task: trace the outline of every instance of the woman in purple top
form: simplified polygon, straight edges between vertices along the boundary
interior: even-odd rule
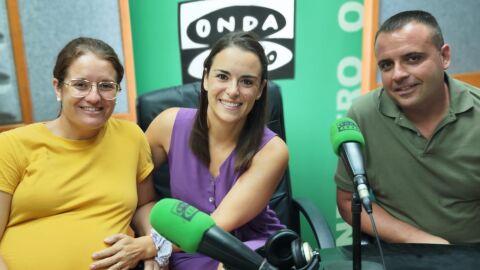
[[[155,167],[168,160],[170,168],[170,181],[172,196],[186,202],[211,215],[218,226],[234,235],[253,249],[261,247],[273,232],[284,227],[279,222],[274,212],[268,208],[268,203],[288,164],[288,152],[285,142],[266,127],[267,61],[263,48],[253,34],[242,32],[234,32],[224,36],[214,45],[204,64],[204,72],[202,80],[201,99],[199,109],[172,108],[164,111],[155,118],[146,132],[152,151]],[[176,247],[170,261],[170,269],[223,269],[222,265],[212,259],[202,255],[184,253]]]

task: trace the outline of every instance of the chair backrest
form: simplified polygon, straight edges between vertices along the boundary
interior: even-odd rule
[[[182,107],[197,108],[199,103],[200,91],[200,82],[197,82],[158,90],[147,93],[138,97],[137,104],[137,114],[139,126],[144,130],[146,130],[151,121],[161,112],[166,109],[172,107]],[[298,213],[294,213],[292,206],[292,196],[289,172],[288,167],[270,201],[269,205],[277,214],[281,222],[294,231],[299,232],[300,228]],[[267,125],[273,131],[285,141],[285,132],[282,97],[279,86],[273,82],[269,82],[267,89],[267,99],[269,118]],[[154,180],[157,193],[162,197],[170,197],[168,164],[164,164],[160,169],[154,172]]]

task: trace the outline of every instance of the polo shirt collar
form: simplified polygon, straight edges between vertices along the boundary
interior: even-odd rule
[[[470,109],[474,107],[474,101],[472,96],[467,88],[461,81],[455,80],[451,78],[446,74],[447,82],[449,86],[450,94],[450,111],[455,114],[463,113]]]

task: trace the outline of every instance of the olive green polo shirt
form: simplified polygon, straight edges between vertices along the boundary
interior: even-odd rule
[[[364,153],[366,170],[370,186],[374,193],[377,203],[396,218],[432,234],[442,237],[453,243],[480,243],[480,89],[451,78],[445,75],[450,93],[450,109],[435,131],[431,139],[427,140],[404,115],[383,89],[378,89],[358,98],[351,107],[348,114],[358,124],[365,139]],[[353,192],[353,183],[340,159],[335,176],[336,185],[341,189]]]

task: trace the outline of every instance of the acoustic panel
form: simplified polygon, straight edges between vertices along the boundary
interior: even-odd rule
[[[445,0],[383,0],[379,2],[379,23],[381,24],[391,16],[401,11],[418,9],[430,12],[437,20],[442,30],[445,42],[449,44],[451,48],[452,56],[451,64],[448,71],[451,74],[473,72],[480,72],[480,51],[477,46],[480,42],[480,16],[477,15],[480,10],[480,1],[476,0],[455,0],[457,1]],[[381,80],[377,71],[377,83]]]
[[[0,1],[0,80],[0,125],[20,123],[22,120],[18,90],[14,59],[9,27],[6,5],[6,1]]]
[[[118,1],[92,0],[18,0],[21,21],[28,73],[30,91],[32,98],[32,111],[34,121],[43,121],[53,119],[58,115],[59,106],[56,100],[52,83],[53,75],[53,70],[58,52],[72,39],[81,36],[97,38],[107,42],[116,52],[123,64],[124,62],[119,6]],[[124,77],[121,84],[122,90],[118,98],[115,113],[122,113],[128,111],[127,91]]]

